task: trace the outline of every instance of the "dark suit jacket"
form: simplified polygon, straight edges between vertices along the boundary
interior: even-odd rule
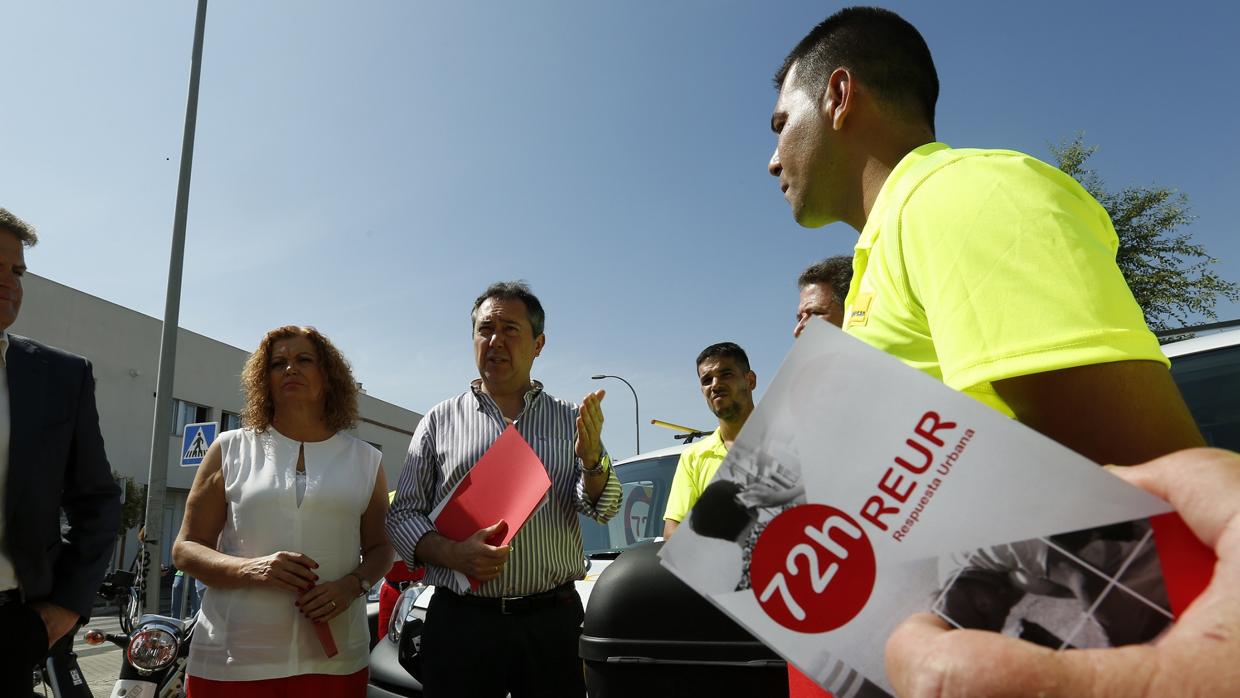
[[[84,619],[89,618],[94,596],[107,570],[120,523],[120,492],[111,475],[98,422],[92,369],[88,360],[10,333],[10,344],[6,357],[11,421],[8,474],[4,506],[6,546],[27,602],[45,600],[77,612]],[[62,507],[70,527],[62,537],[60,516]]]

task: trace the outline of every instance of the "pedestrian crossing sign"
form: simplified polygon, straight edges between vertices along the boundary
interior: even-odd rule
[[[205,422],[201,423],[187,424],[184,429],[181,450],[181,467],[196,467],[201,464],[209,447],[214,441],[218,432],[218,422]]]

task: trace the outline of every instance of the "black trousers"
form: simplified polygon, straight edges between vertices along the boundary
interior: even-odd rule
[[[32,670],[44,661],[48,653],[48,639],[45,625],[36,611],[25,603],[11,602],[0,606],[0,696],[31,696]]]
[[[505,615],[497,608],[472,605],[448,593],[436,593],[431,600],[423,630],[421,647],[422,679],[425,698],[503,698],[509,692],[513,698],[583,698],[585,694],[583,665],[578,653],[580,630],[584,615],[580,599],[574,590],[569,596],[546,605]]]

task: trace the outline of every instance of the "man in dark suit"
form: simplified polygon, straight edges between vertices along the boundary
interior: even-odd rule
[[[57,642],[70,643],[73,628],[90,617],[94,595],[106,571],[120,522],[119,490],[111,476],[98,423],[92,369],[88,360],[7,332],[17,318],[22,300],[22,277],[25,271],[24,249],[38,242],[33,228],[0,207],[0,362],[4,365],[0,379],[0,695],[27,695],[31,688],[31,671]],[[61,511],[69,526],[62,533]]]

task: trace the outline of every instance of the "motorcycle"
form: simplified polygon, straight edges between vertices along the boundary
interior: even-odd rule
[[[35,668],[32,675],[33,695],[58,698],[94,698],[86,682],[77,661],[77,655],[73,650],[73,639],[79,628],[75,629],[53,646],[43,664]],[[126,612],[135,606],[130,601],[130,597],[136,598],[134,573],[130,571],[116,570],[105,578],[97,594],[117,606],[121,625],[127,634],[130,625],[126,623]],[[85,638],[90,645],[90,634],[89,630]]]
[[[76,653],[72,652],[73,636],[77,633],[75,629],[53,647],[44,663],[33,670],[32,678],[33,695],[58,698],[94,698],[78,665]]]
[[[173,698],[184,695],[185,671],[196,618],[182,620],[155,614],[146,614],[141,617],[133,633],[128,636],[106,634],[99,641],[111,641],[125,649],[120,674],[111,694],[112,698]],[[87,642],[92,639],[88,631]]]
[[[144,614],[134,620],[141,591],[132,573],[118,570],[109,575],[99,593],[117,602],[121,633],[107,633],[97,629],[88,630],[84,636],[85,642],[95,646],[108,641],[124,650],[120,673],[111,693],[112,698],[175,698],[184,695],[185,670],[197,616],[182,620],[157,614]]]
[[[419,657],[421,630],[426,609],[425,598],[428,587],[420,583],[415,583],[404,588],[394,608],[387,628],[378,628],[379,637],[371,652],[369,666],[370,675],[366,698],[410,698],[422,695],[422,687],[416,676],[420,674]],[[422,604],[418,603],[420,597],[424,599]]]
[[[77,655],[73,650],[73,639],[79,628],[75,628],[52,647],[45,662],[34,669],[32,675],[33,695],[58,698],[93,698],[93,694],[86,682],[77,661]],[[138,598],[134,571],[116,570],[106,577],[97,593],[101,597],[117,606],[120,623],[127,637],[131,624],[127,622],[127,616],[135,607]],[[99,644],[90,642],[91,631],[84,638],[90,644]]]

